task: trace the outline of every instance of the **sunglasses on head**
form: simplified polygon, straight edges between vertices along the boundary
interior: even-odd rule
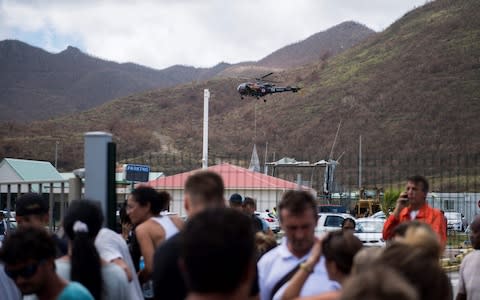
[[[15,270],[11,270],[7,268],[4,269],[6,274],[13,280],[16,280],[19,276],[26,279],[30,278],[36,273],[39,266],[45,262],[45,260],[41,260],[41,261],[27,265],[19,269]]]

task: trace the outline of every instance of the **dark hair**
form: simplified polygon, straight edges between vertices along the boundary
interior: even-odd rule
[[[266,253],[277,246],[277,242],[275,237],[264,233],[260,231],[255,233],[255,242],[257,253],[257,261]]]
[[[169,192],[164,192],[160,193],[151,187],[147,186],[140,186],[132,191],[131,194],[136,202],[138,202],[141,206],[145,206],[150,202],[150,212],[154,214],[154,215],[158,215],[161,211],[166,209],[168,206],[171,198]]]
[[[31,215],[41,215],[48,214],[49,210],[49,200],[40,194],[36,193],[25,193],[19,197],[16,201],[15,209],[16,215],[20,216]]]
[[[132,224],[130,219],[127,213],[126,212],[126,202],[120,207],[119,211],[119,215],[120,223],[123,224]]]
[[[256,203],[254,199],[250,197],[245,197],[242,205],[245,206],[251,206],[255,208],[256,207]]]
[[[219,174],[211,171],[200,171],[193,174],[188,177],[185,183],[185,193],[188,194],[193,202],[200,202],[206,204],[206,206],[217,206],[225,203],[224,194],[225,189],[223,180]]]
[[[356,227],[356,223],[354,219],[349,217],[345,218],[342,222],[341,225],[342,229],[347,222],[351,222],[354,226],[354,228]]]
[[[322,243],[322,250],[325,257],[327,261],[333,261],[341,272],[346,275],[350,274],[352,268],[354,256],[363,246],[362,242],[355,236],[352,233],[339,231],[335,231],[328,234]]]
[[[424,176],[419,175],[415,175],[407,178],[407,182],[408,181],[415,183],[415,185],[419,185],[417,184],[422,183],[422,190],[424,193],[428,193],[429,189],[429,184],[427,180]]]
[[[316,221],[318,218],[317,210],[317,206],[315,200],[312,194],[306,191],[300,190],[290,190],[284,193],[278,207],[280,222],[282,216],[281,211],[285,209],[286,210],[295,215],[301,215],[305,211],[310,209]]]
[[[90,200],[73,200],[70,204],[66,212],[63,223],[65,231],[72,244],[71,265],[71,269],[70,273],[72,281],[77,281],[86,287],[97,300],[101,299],[102,293],[102,283],[101,262],[100,257],[94,243],[96,237],[102,226],[103,220],[103,215],[98,202]]]
[[[394,242],[383,251],[378,260],[379,264],[387,265],[393,268],[406,278],[410,284],[415,287],[421,299],[427,300],[431,299],[440,300],[452,299],[452,288],[448,277],[438,263],[438,259],[420,247],[416,247],[402,243]]]
[[[394,227],[393,232],[393,237],[405,237],[406,232],[410,225],[411,220],[406,222],[403,222]]]
[[[15,264],[22,263],[30,259],[38,261],[55,258],[56,250],[55,244],[52,238],[45,229],[29,226],[23,227],[8,235],[3,242],[3,246],[0,249],[0,260],[8,264]]]
[[[242,213],[230,208],[209,208],[199,213],[186,223],[182,238],[183,238],[182,256],[186,270],[184,274],[188,288],[193,292],[206,293],[221,293],[226,294],[235,290],[244,277],[249,268],[253,268],[256,261],[255,256],[254,231],[249,217]]]

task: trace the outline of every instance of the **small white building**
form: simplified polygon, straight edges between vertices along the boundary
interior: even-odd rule
[[[61,175],[50,162],[45,161],[27,160],[22,159],[4,158],[0,163],[0,182],[9,182],[32,181],[49,181],[62,180],[63,178]]]
[[[51,182],[53,187],[60,187],[60,182],[65,181],[61,175],[50,162],[46,161],[27,160],[21,159],[5,158],[0,163],[0,193],[24,193],[29,191],[38,192],[49,192],[50,184]],[[40,185],[34,182],[42,183],[40,191]]]

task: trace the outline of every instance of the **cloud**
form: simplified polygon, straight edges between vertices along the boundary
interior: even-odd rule
[[[84,51],[98,57],[121,62],[129,61],[157,68],[163,68],[176,64],[200,66],[211,66],[221,61],[234,62],[257,60],[286,45],[296,42],[344,21],[353,20],[364,24],[375,30],[382,30],[414,6],[423,4],[424,0],[404,0],[400,1],[382,0],[345,0],[341,1],[325,0],[302,0],[292,1],[258,0],[230,1],[215,0],[112,1],[14,1],[4,0],[0,5],[0,38],[13,38],[20,32],[23,36],[35,34],[36,38],[34,42],[39,46],[53,52],[66,48],[69,42],[76,41],[75,45]]]

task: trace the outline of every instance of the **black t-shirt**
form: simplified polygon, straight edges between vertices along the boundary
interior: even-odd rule
[[[155,252],[154,257],[154,264],[152,277],[154,288],[155,299],[182,300],[186,298],[186,292],[187,290],[182,276],[178,266],[178,262],[181,249],[181,236],[177,233],[158,247]]]
[[[67,240],[60,238],[55,234],[53,234],[51,235],[55,243],[56,247],[56,258],[62,257],[68,253],[68,244]]]
[[[181,233],[177,233],[157,248],[154,255],[154,264],[152,277],[154,288],[155,299],[184,300],[187,295],[187,288],[178,266],[178,262],[182,246]],[[250,294],[251,296],[258,295],[259,291],[258,278],[258,272],[256,272],[255,277]]]
[[[263,232],[263,223],[261,219],[257,216],[254,214],[250,217],[252,218],[252,222],[254,229],[255,232]]]
[[[127,242],[129,247],[130,254],[135,268],[135,271],[138,272],[140,271],[139,268],[140,257],[142,256],[140,246],[136,238],[135,231],[135,229],[132,229]]]
[[[7,231],[6,228],[7,227],[3,224],[5,223],[4,220],[1,220],[0,223],[0,235],[5,235]]]

